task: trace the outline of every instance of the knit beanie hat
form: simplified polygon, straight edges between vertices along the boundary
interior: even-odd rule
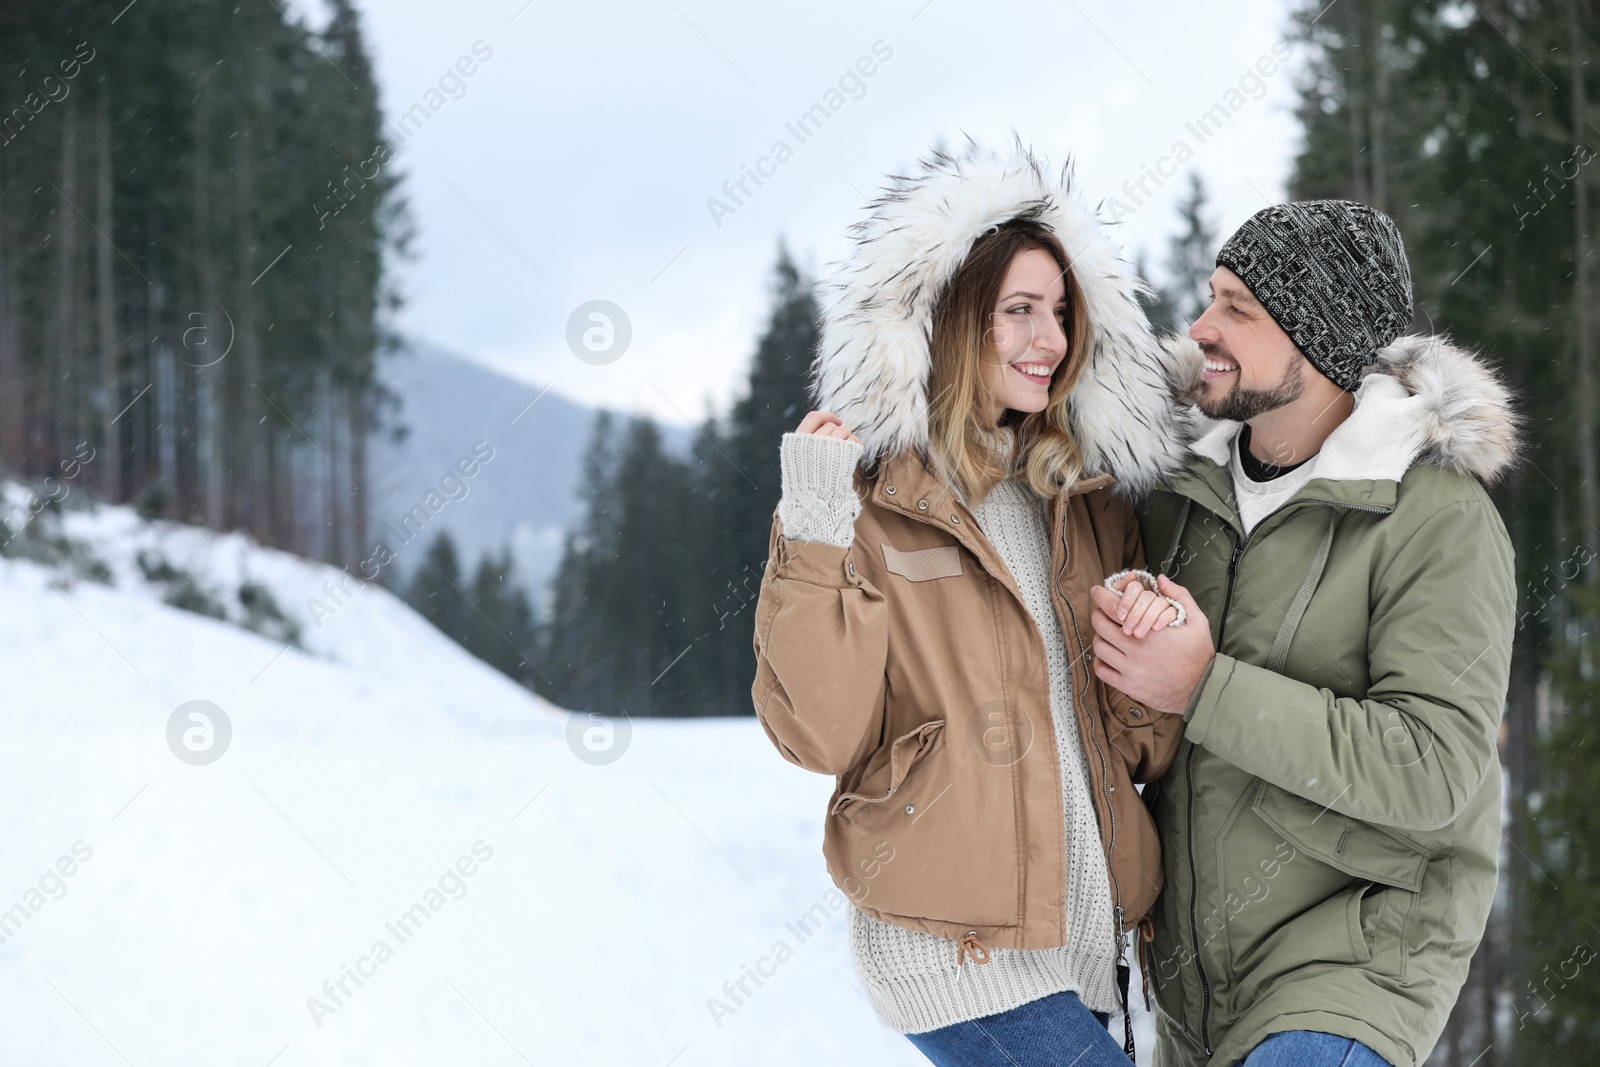
[[[1317,200],[1272,206],[1256,213],[1222,246],[1215,263],[1234,271],[1317,370],[1345,390],[1355,390],[1376,350],[1389,345],[1411,322],[1413,311],[1411,273],[1399,231],[1390,217],[1366,205],[1346,200]]]

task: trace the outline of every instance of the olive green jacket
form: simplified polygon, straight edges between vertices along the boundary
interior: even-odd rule
[[[1441,1032],[1482,935],[1496,887],[1502,792],[1496,742],[1508,680],[1516,600],[1510,539],[1483,485],[1511,466],[1517,428],[1505,390],[1485,365],[1441,339],[1412,337],[1383,350],[1357,395],[1354,413],[1325,441],[1309,484],[1244,535],[1227,466],[1239,424],[1202,419],[1189,465],[1147,500],[1140,517],[1148,553],[1191,592],[1208,617],[1218,652],[1186,711],[1185,736],[1170,773],[1144,793],[1161,833],[1166,880],[1143,963],[1158,1011],[1158,1064],[1235,1063],[1275,1031],[1314,1029],[1360,1040],[1397,1067],[1423,1062]],[[1186,369],[1200,353],[1186,340],[1171,347]]]

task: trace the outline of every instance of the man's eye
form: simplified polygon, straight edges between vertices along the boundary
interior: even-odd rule
[[[1238,307],[1234,305],[1229,305],[1229,311],[1241,317],[1245,317],[1245,313]]]

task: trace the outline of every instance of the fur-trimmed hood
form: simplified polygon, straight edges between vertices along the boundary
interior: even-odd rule
[[[865,219],[849,227],[855,247],[844,260],[833,264],[821,293],[824,306],[820,344],[809,382],[815,406],[832,412],[863,441],[865,462],[928,446],[928,392],[932,320],[937,301],[979,237],[1011,219],[1026,218],[1050,226],[1065,247],[1074,280],[1082,292],[1093,337],[1092,354],[1068,401],[1074,435],[1085,460],[1085,475],[1111,474],[1125,492],[1140,494],[1183,462],[1185,434],[1165,370],[1165,356],[1138,301],[1144,286],[1107,236],[1105,223],[1079,200],[1069,163],[1052,179],[1047,164],[1016,140],[1007,154],[982,148],[970,138],[959,156],[934,150],[911,176],[893,176]]]
[[[1336,480],[1383,479],[1398,481],[1414,463],[1428,463],[1470,475],[1491,486],[1516,463],[1521,425],[1510,392],[1496,371],[1478,356],[1440,335],[1401,337],[1376,353],[1357,391],[1354,411],[1327,439],[1317,457],[1317,476]],[[1204,355],[1196,342],[1184,335],[1164,337],[1175,391],[1184,405],[1192,405],[1199,391]],[[1229,462],[1231,443],[1241,424],[1224,420],[1211,420],[1192,407],[1187,416],[1193,427],[1192,451],[1224,466]]]

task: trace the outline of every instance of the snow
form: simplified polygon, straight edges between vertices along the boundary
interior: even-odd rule
[[[73,1065],[519,1063],[652,1064],[925,1063],[908,1041],[879,1024],[859,991],[820,852],[821,816],[833,782],[784,763],[753,720],[635,721],[623,756],[601,765],[579,759],[567,741],[568,716],[467,655],[382,588],[362,588],[317,624],[313,597],[332,607],[340,571],[256,546],[245,536],[142,521],[124,507],[68,512],[64,528],[111,566],[114,586],[69,578],[25,560],[0,559],[0,646],[6,650],[0,737],[0,921],[0,1005],[4,1063]],[[266,584],[304,630],[304,649],[165,604],[135,562],[142,547],[193,573],[224,602],[244,577]],[[230,748],[211,765],[191,766],[167,748],[167,722],[178,705],[201,698],[221,706],[234,728]],[[307,1002],[359,964],[367,974],[316,1019]],[[758,986],[744,975],[782,940],[793,950]],[[821,902],[828,920],[804,942],[786,927]],[[403,941],[386,927],[421,902],[428,918]],[[730,1001],[722,985],[743,979],[749,995]],[[715,1019],[710,997],[735,1008]]]
[[[125,507],[67,511],[63,529],[110,566],[111,587],[18,559],[0,559],[0,648],[6,649],[0,741],[0,1015],[4,1063],[68,1065],[302,1064],[926,1064],[908,1040],[877,1023],[849,959],[845,913],[823,865],[821,820],[833,781],[783,762],[754,719],[634,720],[621,756],[607,763],[578,757],[589,716],[569,716],[467,655],[383,588],[356,588],[335,569],[190,526],[144,522]],[[141,549],[184,569],[236,614],[239,583],[262,582],[302,628],[302,648],[166,604],[136,562]],[[174,710],[193,699],[217,704],[232,724],[232,742],[216,762],[196,766],[177,757],[166,739]]]

